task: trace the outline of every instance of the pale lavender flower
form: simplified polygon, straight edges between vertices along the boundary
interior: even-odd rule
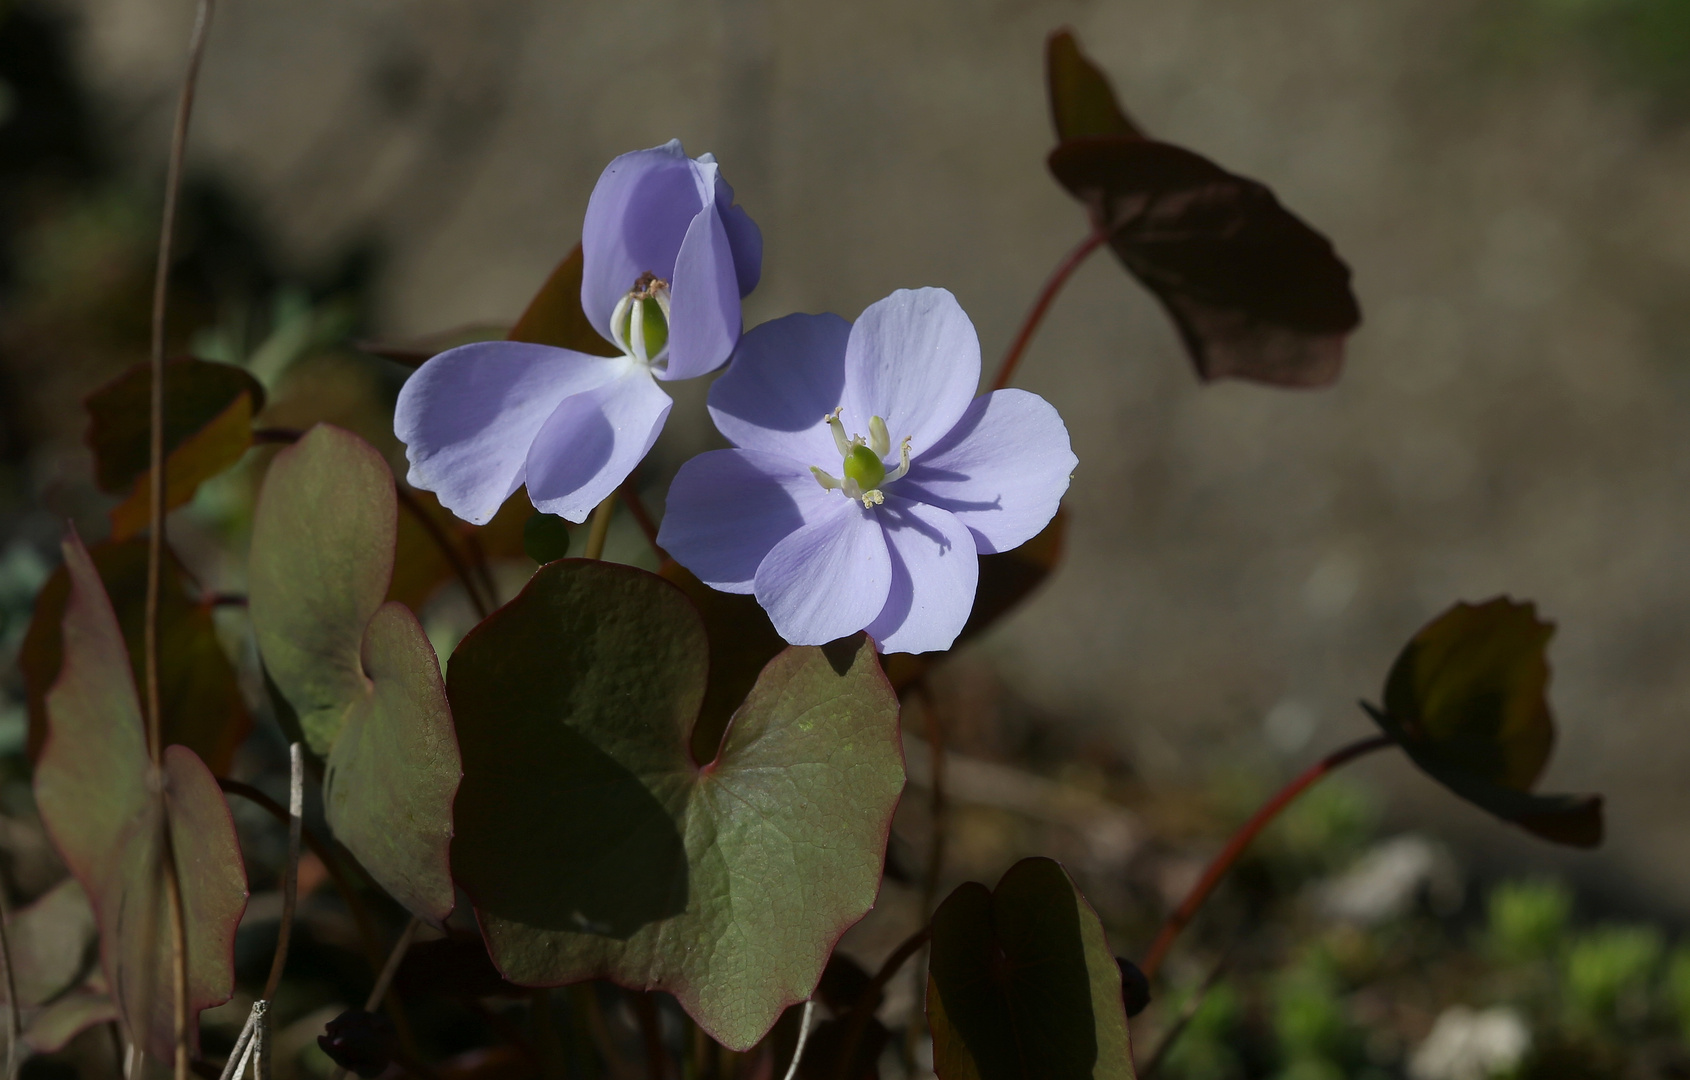
[[[484,524],[523,483],[536,508],[578,522],[620,485],[656,441],[673,402],[654,380],[692,379],[725,363],[741,333],[741,298],[758,284],[762,247],[760,230],[734,200],[711,155],[689,160],[677,139],[663,146],[622,155],[605,168],[590,198],[583,227],[582,308],[597,331],[622,351],[611,359],[550,346],[506,341],[469,344],[434,356],[409,379],[399,395],[394,426],[410,460],[409,483],[436,493],[443,505],[468,522]]]
[[[1077,462],[1056,409],[1034,394],[1012,389],[975,397],[981,365],[975,328],[951,294],[941,288],[897,292],[867,308],[854,325],[834,315],[793,315],[756,327],[741,340],[732,365],[710,390],[709,405],[716,425],[737,448],[706,453],[686,462],[672,484],[658,542],[683,565],[719,591],[754,593],[783,637],[794,644],[820,644],[866,629],[885,652],[923,652],[950,648],[971,611],[978,579],[978,554],[1012,550],[1051,521]]]

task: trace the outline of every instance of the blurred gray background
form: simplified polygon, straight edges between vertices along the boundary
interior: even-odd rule
[[[1607,792],[1610,841],[1598,855],[1560,854],[1460,806],[1398,760],[1374,760],[1357,771],[1400,820],[1431,820],[1485,866],[1561,868],[1679,917],[1690,907],[1690,129],[1638,53],[1613,52],[1578,14],[1599,0],[1192,0],[1158,2],[658,0],[632,5],[525,0],[223,0],[212,33],[189,161],[242,193],[291,266],[310,267],[357,243],[380,246],[374,326],[396,336],[513,317],[577,236],[588,191],[611,156],[680,136],[691,154],[713,151],[766,238],[763,284],[748,302],[747,325],[795,310],[855,313],[898,286],[948,286],[976,320],[990,371],[1050,267],[1085,231],[1084,213],[1050,180],[1041,50],[1048,31],[1071,24],[1145,128],[1263,181],[1333,241],[1352,267],[1366,317],[1336,388],[1301,394],[1236,383],[1199,387],[1167,319],[1106,253],[1092,259],[1059,301],[1017,380],[1061,409],[1078,452],[1068,559],[1049,586],[962,662],[994,666],[1018,698],[1121,752],[1149,785],[1185,783],[1237,766],[1288,770],[1370,729],[1354,699],[1375,696],[1397,647],[1455,599],[1530,597],[1561,627],[1551,650],[1560,741],[1545,788]],[[108,139],[141,170],[160,167],[191,8],[187,0],[52,0],[73,27],[74,58]],[[668,470],[709,441],[701,384],[686,386],[657,460]]]

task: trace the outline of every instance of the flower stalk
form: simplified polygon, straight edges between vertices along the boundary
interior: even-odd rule
[[[1008,386],[1018,365],[1053,301],[1072,275],[1089,256],[1109,238],[1104,230],[1094,230],[1062,259],[1046,281],[1004,358],[992,386],[992,390],[1001,390]]]
[[[1326,756],[1293,779],[1271,798],[1236,832],[1210,863],[1199,880],[1179,906],[1165,921],[1140,967],[1147,979],[1153,979],[1178,935],[1195,916],[1214,889],[1256,837],[1295,799],[1320,779],[1346,763],[1394,744],[1387,736],[1373,736],[1350,744]]]
[[[169,281],[175,224],[188,132],[206,37],[213,9],[212,0],[199,0],[189,45],[186,70],[176,112],[168,163],[151,313],[151,390],[149,426],[149,537],[144,618],[144,663],[149,757],[155,770],[161,768],[163,745],[160,680],[160,601],[163,551],[166,537],[164,447],[165,389],[165,336]],[[186,917],[168,812],[164,814],[164,878],[171,915],[174,992],[174,1080],[187,1080],[189,1072],[189,1018]]]

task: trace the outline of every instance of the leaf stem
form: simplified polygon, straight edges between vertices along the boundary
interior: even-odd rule
[[[384,957],[375,935],[373,921],[329,846],[313,830],[302,826],[301,837],[304,844],[324,865],[348,909],[360,936],[373,973],[379,973]],[[291,828],[292,820],[288,811],[262,791],[241,781],[219,777],[218,784],[225,793],[241,796]]]
[[[0,963],[4,968],[4,984],[7,997],[7,1049],[4,1076],[5,1080],[12,1080],[16,1073],[19,1055],[18,1046],[22,1031],[21,1016],[21,1004],[18,999],[16,979],[9,935],[10,909],[4,880],[0,878]]]
[[[267,1001],[274,997],[286,965],[297,901],[298,871],[302,834],[304,774],[303,745],[294,741],[290,746],[290,795],[288,813],[288,837],[287,860],[283,878],[283,903],[277,943],[272,964],[261,998]]]
[[[624,504],[644,534],[649,544],[660,563],[668,559],[668,555],[657,543],[658,528],[638,493],[634,475],[632,474],[620,487],[619,492]]]
[[[814,997],[806,999],[800,1018],[800,1028],[792,1057],[783,1080],[796,1080],[799,1067],[809,1037],[814,1010]]]
[[[469,599],[481,619],[487,618],[492,608],[484,597],[462,556],[440,525],[428,512],[426,508],[407,488],[396,482],[395,490],[401,504],[418,522],[445,558],[451,568],[462,584]]]
[[[417,932],[424,923],[419,916],[413,916],[396,941],[363,1007],[363,1012],[372,1013],[381,1006],[394,977]],[[344,1080],[348,1070],[342,1065],[331,1074],[331,1080]]]
[[[630,991],[633,1009],[637,1019],[644,1045],[647,1070],[647,1080],[664,1080],[667,1064],[661,1037],[656,1002],[648,992]]]
[[[1076,270],[1108,237],[1106,232],[1100,229],[1090,233],[1060,261],[1045,283],[1002,362],[992,386],[993,391],[1007,387],[1031,340],[1055,298]]]
[[[1251,818],[1236,832],[1210,863],[1199,880],[1179,906],[1164,923],[1140,967],[1147,979],[1153,979],[1176,938],[1196,914],[1216,886],[1259,833],[1282,811],[1302,793],[1327,774],[1350,761],[1394,744],[1387,736],[1372,736],[1347,745],[1319,760],[1291,781],[1259,808]]]
[[[860,1041],[874,1010],[876,1000],[889,982],[909,959],[931,940],[931,923],[924,925],[909,937],[892,952],[860,994],[847,1015],[848,1024],[841,1042],[841,1051],[837,1075],[840,1080],[849,1080],[851,1065],[854,1061]]]
[[[208,26],[212,13],[212,0],[199,0],[189,43],[186,69],[177,107],[168,162],[151,313],[151,392],[149,424],[149,537],[144,625],[144,660],[149,757],[155,770],[162,768],[163,742],[160,681],[160,603],[163,552],[166,540],[164,446],[165,388],[165,334],[169,281],[175,223],[189,125]],[[165,885],[171,913],[174,986],[174,1080],[187,1080],[189,1069],[189,1036],[186,919],[168,812],[163,815]]]
[[[613,492],[596,507],[591,518],[586,546],[583,557],[592,560],[601,559],[618,495]]]
[[[1182,1008],[1179,1016],[1162,1037],[1147,1061],[1137,1072],[1137,1080],[1149,1080],[1158,1070],[1177,1041],[1187,1029],[1211,991],[1230,965],[1230,950],[1213,968]]]

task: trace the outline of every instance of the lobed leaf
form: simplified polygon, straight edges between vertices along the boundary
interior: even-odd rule
[[[264,387],[245,368],[187,357],[168,362],[165,371],[166,410],[164,424],[166,510],[189,502],[200,484],[238,462],[251,443],[251,419],[265,405]],[[94,454],[97,486],[111,494],[129,496],[112,514],[114,539],[125,539],[146,529],[149,523],[150,423],[150,365],[137,364],[88,396],[85,403],[90,419],[85,440]]]
[[[413,614],[400,603],[384,602],[393,572],[397,505],[393,478],[380,454],[354,435],[321,423],[274,458],[256,508],[249,568],[249,610],[268,677],[292,710],[311,750],[326,759],[324,798],[329,828],[386,891],[415,914],[440,923],[455,904],[448,854],[452,831],[451,806],[461,773],[452,720],[434,651]]]
[[[1053,35],[1047,53],[1050,96],[1060,142],[1048,159],[1056,180],[1088,207],[1095,228],[1107,233],[1110,245],[1127,269],[1158,297],[1171,316],[1202,379],[1235,377],[1284,386],[1313,387],[1333,382],[1342,368],[1345,337],[1360,323],[1360,310],[1350,287],[1350,272],[1326,238],[1286,209],[1263,183],[1233,174],[1187,149],[1144,137],[1119,108],[1103,74],[1080,54],[1071,33]]]
[[[731,721],[714,759],[701,766],[688,750],[711,672],[704,621],[678,588],[633,567],[566,559],[541,567],[520,595],[466,636],[449,664],[449,689],[465,760],[452,867],[473,902],[493,959],[507,980],[534,987],[603,977],[634,988],[668,990],[715,1039],[737,1050],[754,1045],[788,1006],[810,996],[837,937],[868,910],[875,898],[892,813],[904,781],[895,698],[863,636],[823,648],[787,648],[769,662]]]
[[[933,1040],[934,1070],[940,1080],[1066,1080],[1082,1078],[1130,1078],[1135,1076],[1119,969],[1098,918],[1059,864],[1047,858],[1028,858],[1009,868],[993,892],[975,881],[960,886],[941,905],[932,918],[932,947],[926,1003]]]
[[[1387,676],[1383,708],[1363,707],[1420,768],[1469,802],[1551,841],[1581,847],[1597,846],[1603,836],[1601,796],[1539,795],[1531,791],[1550,757],[1555,731],[1547,698],[1549,671],[1546,652],[1555,625],[1537,618],[1535,605],[1498,597],[1478,605],[1458,603],[1420,630],[1400,653]]]
[[[163,742],[190,747],[217,774],[226,774],[236,750],[251,730],[252,720],[241,693],[234,668],[219,643],[210,609],[187,596],[188,577],[173,553],[166,553],[160,594],[160,646],[161,708],[164,718]],[[37,760],[46,741],[48,725],[46,698],[62,666],[62,624],[70,591],[68,571],[62,564],[42,587],[18,657],[25,680],[29,722],[27,747],[31,760]],[[142,685],[147,545],[142,539],[98,544],[89,553],[122,629],[136,685]]]
[[[185,912],[190,1014],[227,1001],[233,990],[233,938],[246,902],[246,880],[232,820],[215,778],[191,749],[169,745],[157,767],[149,760],[141,709],[122,632],[91,557],[74,534],[63,545],[71,590],[63,618],[63,667],[47,699],[48,737],[35,770],[35,795],[46,830],[93,905],[101,931],[101,963],[130,1036],[162,1062],[174,1055],[173,926],[166,898],[165,845],[173,849]]]
[[[1141,131],[1121,107],[1105,74],[1083,54],[1072,31],[1065,29],[1052,34],[1047,43],[1047,74],[1053,123],[1060,141],[1097,136],[1118,136],[1143,137]]]

